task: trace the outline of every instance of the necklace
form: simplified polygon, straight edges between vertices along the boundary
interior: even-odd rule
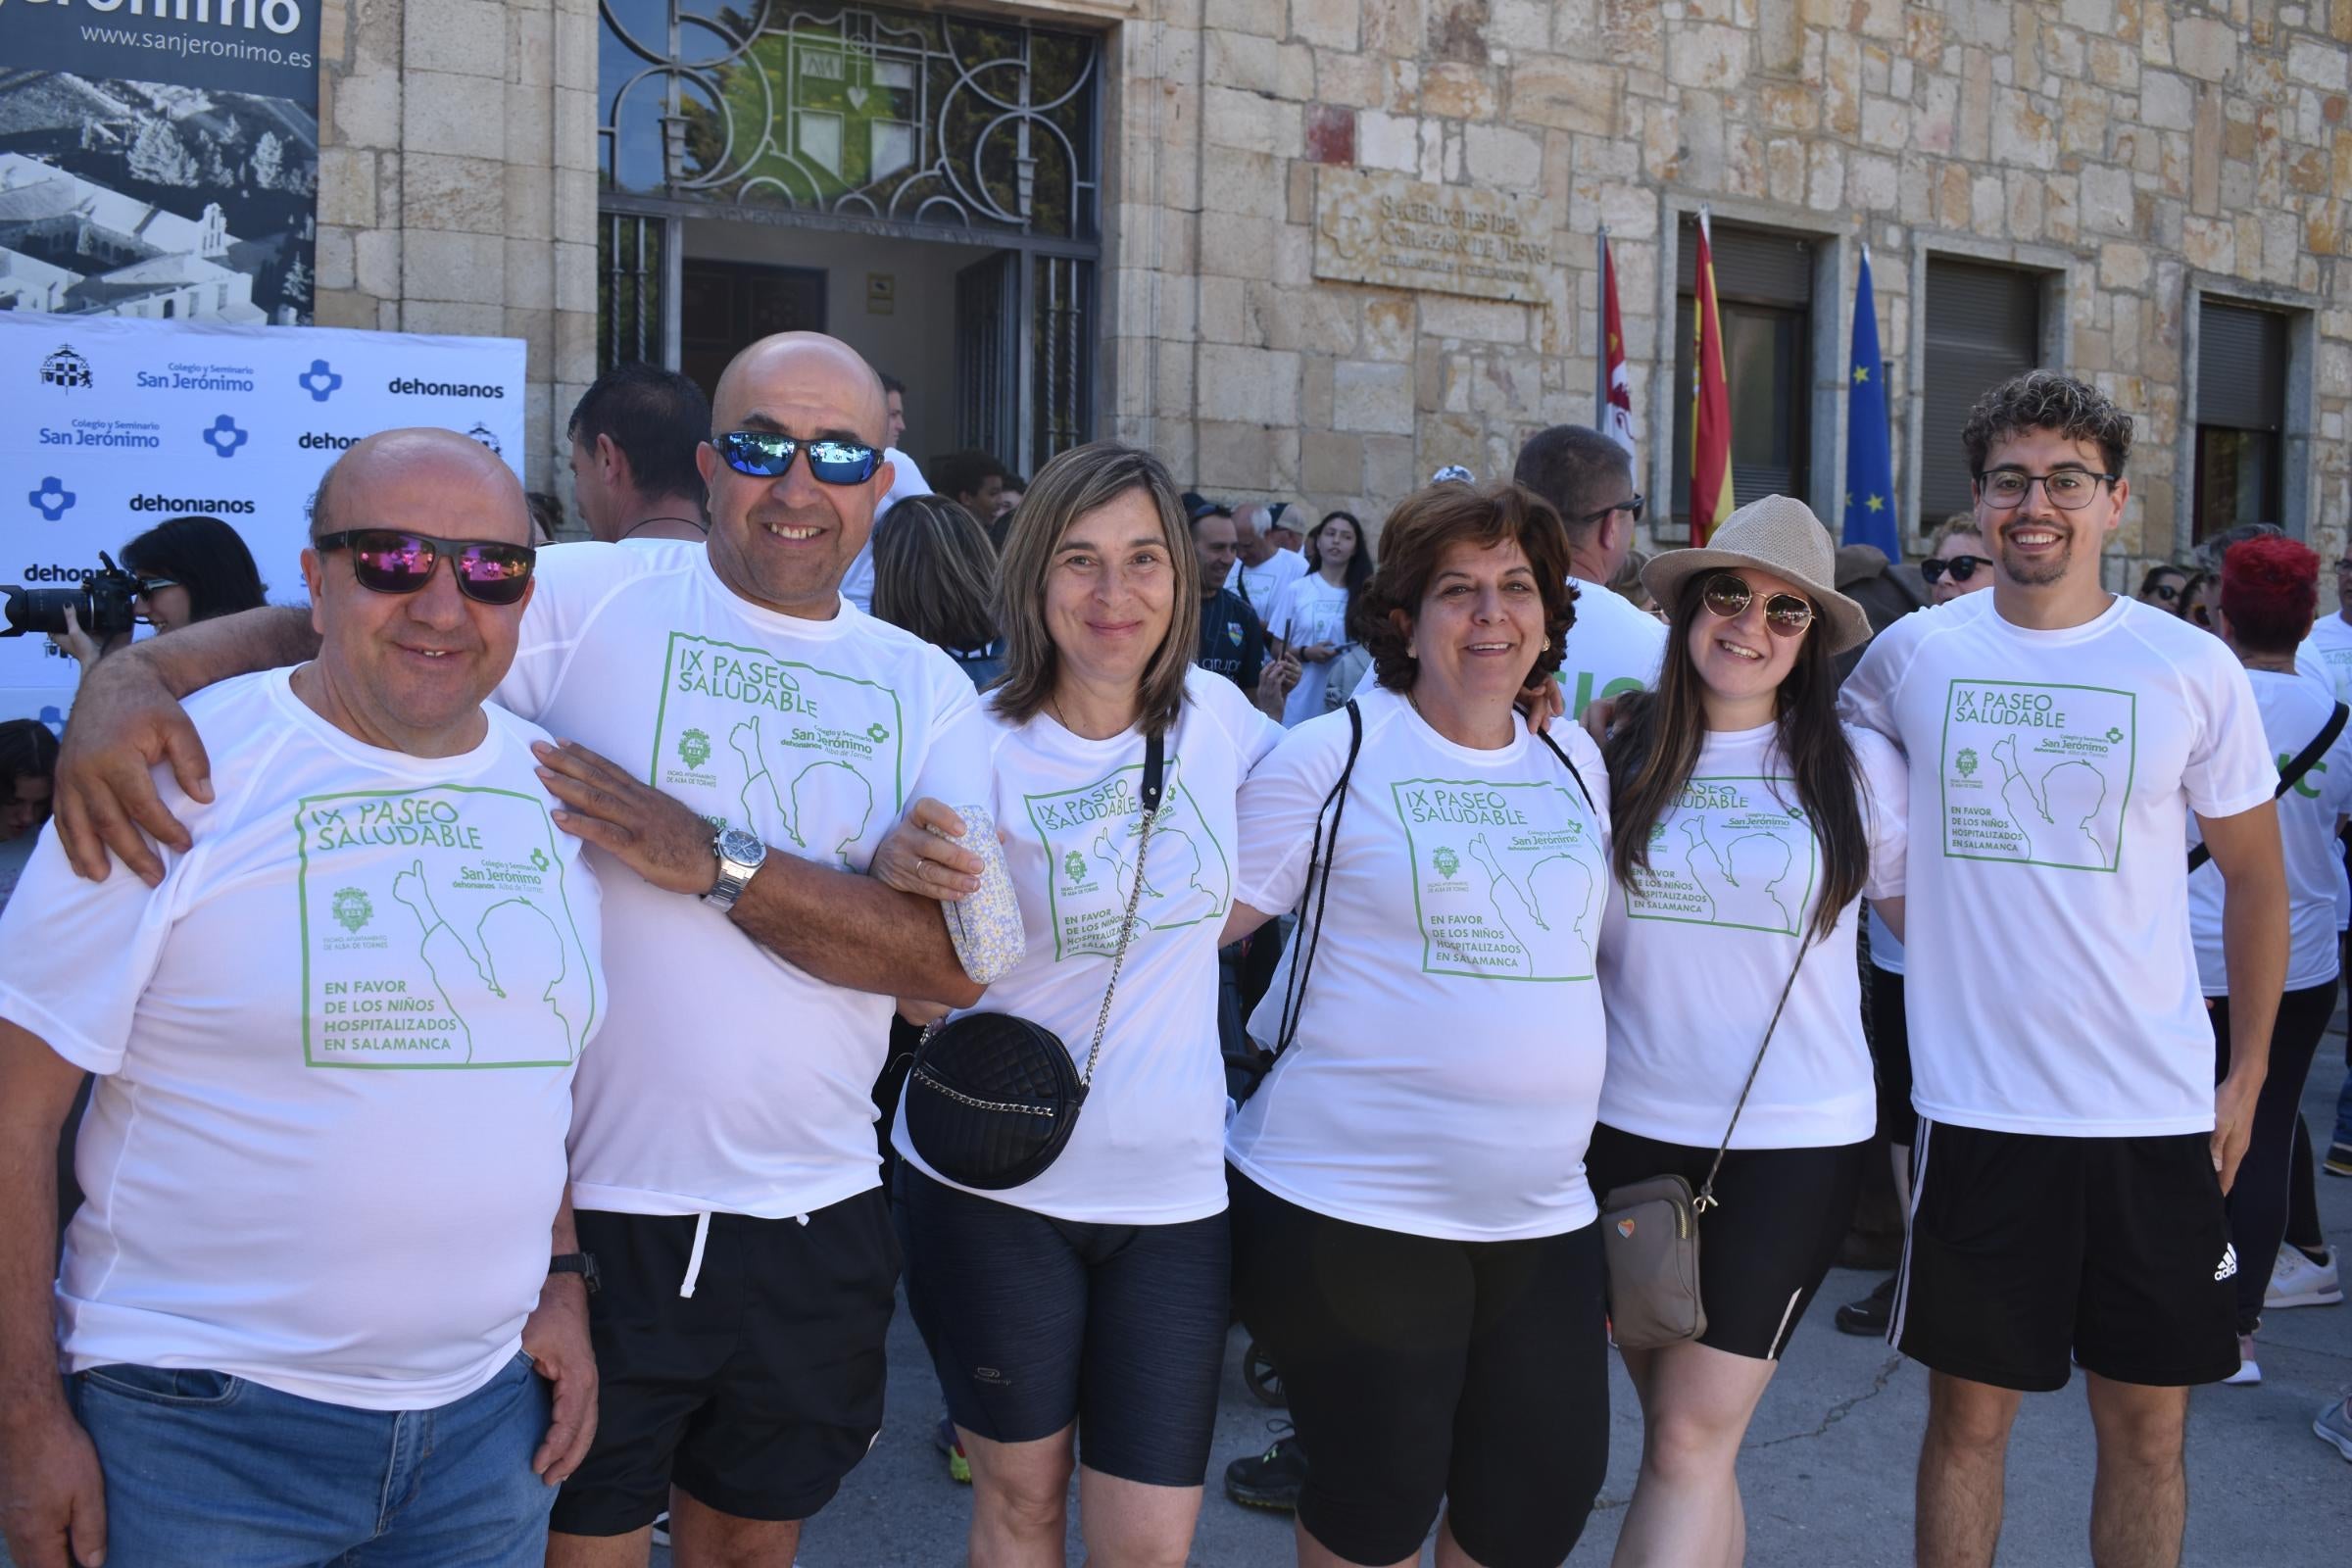
[[[621,536],[624,539],[633,535],[636,531],[659,522],[673,522],[685,524],[707,537],[710,527],[709,522],[681,516],[652,516],[641,519],[625,530]]]

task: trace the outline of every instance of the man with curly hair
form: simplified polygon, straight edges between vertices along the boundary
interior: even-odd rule
[[[1917,1560],[1935,1568],[1984,1568],[1997,1546],[2008,1436],[2025,1392],[2059,1390],[2082,1367],[2097,1443],[2090,1555],[2101,1564],[2177,1565],[2186,1508],[2182,1446],[2188,1388],[2237,1371],[2232,1252],[2222,1200],[2245,1152],[2287,955],[2286,889],[2273,792],[2277,776],[2247,675],[2220,640],[2102,586],[2100,558],[2128,504],[2132,418],[2095,387],[2036,370],[1985,393],[1962,431],[1994,587],[1898,621],[1877,639],[1844,689],[1847,716],[1893,739],[1910,758],[1911,866],[1903,940],[1939,959],[1906,977],[1916,1111],[1910,1227],[1888,1338],[1933,1372],[1917,1492]],[[2220,1086],[2187,923],[2184,845],[2192,811],[2224,885],[2224,943],[2237,1047]]]

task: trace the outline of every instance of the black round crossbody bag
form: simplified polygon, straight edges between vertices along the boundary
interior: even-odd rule
[[[1066,1146],[1088,1094],[1103,1041],[1118,976],[1135,928],[1148,848],[1160,802],[1164,768],[1163,739],[1155,734],[1148,740],[1141,790],[1143,809],[1132,881],[1104,996],[1082,1072],[1059,1036],[1033,1021],[999,1012],[971,1012],[928,1029],[915,1054],[905,1098],[907,1133],[917,1154],[937,1174],[957,1185],[989,1192],[1027,1184],[1052,1165]]]

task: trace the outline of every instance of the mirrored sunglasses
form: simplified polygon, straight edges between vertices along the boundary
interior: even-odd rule
[[[1730,572],[1719,572],[1708,578],[1701,593],[1706,609],[1719,617],[1733,620],[1743,613],[1755,596],[1747,581]],[[1772,634],[1791,638],[1804,632],[1814,617],[1814,608],[1807,600],[1792,594],[1775,593],[1764,600],[1766,626]]]
[[[373,592],[410,595],[426,587],[443,556],[450,559],[460,593],[476,602],[506,607],[521,600],[535,566],[535,551],[529,546],[498,542],[451,540],[402,530],[366,528],[329,533],[315,542],[319,552],[350,551],[356,580]]]
[[[810,475],[820,482],[841,487],[868,481],[880,463],[880,450],[866,444],[820,438],[809,440],[767,431],[736,430],[713,437],[712,445],[729,467],[742,474],[768,479],[780,478],[789,470],[797,455],[806,448]]]

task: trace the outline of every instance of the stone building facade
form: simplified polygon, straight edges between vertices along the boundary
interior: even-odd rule
[[[1863,245],[1871,250],[1893,427],[1897,512],[1916,540],[1949,490],[1952,389],[2007,353],[2089,375],[2139,416],[2124,560],[2179,555],[2224,500],[2336,549],[2352,503],[2352,0],[1046,0],[1013,9],[977,0],[960,10],[1094,37],[1098,181],[1081,429],[1148,443],[1204,492],[1349,506],[1372,516],[1445,462],[1499,474],[1528,430],[1594,416],[1598,233],[1606,226],[1617,267],[1647,493],[1675,494],[1678,316],[1691,214],[1756,240],[1795,292],[1761,282],[1755,342],[1783,381],[1754,407],[1784,419],[1779,472],[1833,519],[1841,498],[1852,290]],[[534,480],[561,472],[561,416],[599,364],[600,148],[616,71],[590,0],[331,0],[326,16],[318,314],[321,323],[514,334],[529,342]],[[1348,180],[1391,196],[1393,214],[1505,234],[1508,278],[1427,286],[1345,255]],[[739,255],[791,257],[819,241],[862,255],[915,242],[907,224],[858,220],[833,214],[760,212]],[[837,275],[824,319],[855,343],[863,325]],[[927,421],[945,431],[952,411],[926,384]],[[1656,535],[1676,542],[1668,506],[1652,504]],[[667,230],[691,257],[705,224]],[[866,310],[891,308],[869,271]]]

